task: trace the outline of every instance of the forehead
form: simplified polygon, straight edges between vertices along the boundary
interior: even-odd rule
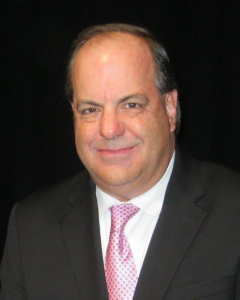
[[[145,41],[139,38],[129,34],[121,34],[106,36],[102,36],[94,38],[87,43],[79,50],[74,63],[72,73],[72,80],[73,92],[75,99],[79,98],[92,99],[119,99],[131,94],[141,93],[142,94],[157,93],[155,85],[155,68],[153,62],[151,51]]]
[[[134,64],[134,62],[142,64],[146,63],[154,66],[152,54],[150,50],[148,45],[145,40],[141,38],[131,34],[118,32],[113,33],[108,33],[102,34],[91,39],[87,42],[83,46],[76,55],[73,67],[80,64],[81,65],[85,63],[93,63],[94,59],[96,64],[98,62],[104,63],[108,62],[111,58],[114,64],[121,60],[122,62],[127,60]]]

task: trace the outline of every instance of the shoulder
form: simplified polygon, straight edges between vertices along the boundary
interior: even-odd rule
[[[205,161],[200,160],[192,157],[186,154],[183,150],[178,148],[176,153],[175,166],[176,175],[180,176],[181,175],[190,176],[201,180],[205,188],[218,186],[219,188],[223,187],[230,187],[236,189],[240,192],[240,173],[237,172],[223,166],[213,163]]]
[[[207,189],[212,188],[210,189],[215,190],[219,193],[225,192],[232,193],[236,192],[239,196],[240,194],[240,174],[237,172],[220,165],[215,164],[207,162],[205,162],[194,159],[194,161],[196,165],[204,186]]]
[[[234,171],[222,166],[208,162],[198,160],[187,155],[183,151],[179,151],[176,153],[175,166],[172,175],[172,184],[171,186],[174,190],[174,185],[180,186],[183,192],[193,198],[197,195],[199,196],[201,200],[211,207],[220,207],[222,208],[227,207],[240,210],[240,174]]]
[[[88,192],[92,188],[93,184],[91,180],[88,172],[85,170],[78,174],[67,179],[59,183],[49,187],[40,190],[36,192],[25,198],[18,203],[15,208],[19,216],[24,215],[24,217],[28,215],[36,216],[37,215],[39,216],[48,214],[57,216],[62,214],[70,204],[74,205],[75,202],[80,201],[84,198],[84,194]]]
[[[212,211],[216,211],[220,212],[223,216],[227,217],[228,215],[234,218],[239,219],[240,204],[240,174],[237,172],[220,165],[191,158],[191,162],[196,166],[195,171],[196,171],[196,175],[201,183],[204,192],[204,196],[200,202],[205,203]]]

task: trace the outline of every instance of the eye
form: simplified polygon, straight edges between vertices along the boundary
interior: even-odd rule
[[[89,107],[91,108],[83,109],[81,112],[82,115],[86,115],[94,113],[98,111],[98,109],[97,108]]]
[[[127,103],[125,106],[130,109],[133,109],[141,107],[141,105],[137,103]]]

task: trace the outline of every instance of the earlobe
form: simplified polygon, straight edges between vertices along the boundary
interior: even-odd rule
[[[176,128],[177,111],[178,97],[178,93],[176,89],[175,89],[167,93],[165,100],[165,104],[168,117],[169,121],[170,128],[171,132],[174,132]]]

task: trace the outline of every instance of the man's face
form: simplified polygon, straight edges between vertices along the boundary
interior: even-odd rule
[[[171,158],[174,148],[174,137],[177,95],[176,91],[161,96],[154,83],[154,68],[152,56],[145,42],[138,38],[127,34],[115,34],[104,38],[100,37],[94,38],[85,44],[76,57],[73,68],[72,79],[74,93],[73,102],[76,147],[79,156],[95,183],[105,192],[123,201],[136,197],[151,188],[163,175]]]

